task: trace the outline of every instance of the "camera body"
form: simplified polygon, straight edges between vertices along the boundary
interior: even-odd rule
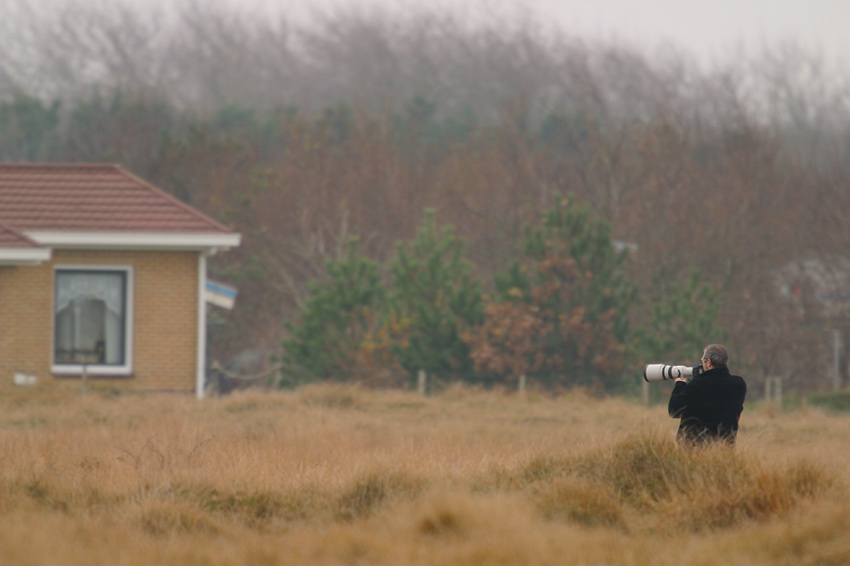
[[[680,378],[684,378],[688,380],[702,373],[703,369],[701,364],[695,364],[691,366],[679,365],[651,364],[647,364],[644,370],[644,379],[648,382],[660,382]]]

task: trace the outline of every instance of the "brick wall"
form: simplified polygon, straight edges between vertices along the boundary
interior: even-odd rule
[[[133,376],[120,378],[91,378],[126,387],[146,389],[194,391],[196,375],[198,254],[190,252],[147,252],[54,250],[52,260],[38,266],[0,267],[0,380],[11,380],[16,371],[34,375],[41,381],[66,378],[51,375],[53,341],[54,265],[100,265],[133,266]]]

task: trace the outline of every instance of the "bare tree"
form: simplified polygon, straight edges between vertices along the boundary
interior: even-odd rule
[[[4,49],[1,66],[9,82],[6,88],[23,91],[44,99],[79,100],[97,90],[156,89],[161,84],[164,59],[163,45],[164,30],[162,12],[154,8],[142,11],[121,3],[70,1],[60,6],[49,9],[29,3],[12,0],[4,6]],[[0,97],[8,96],[8,92],[0,92]]]

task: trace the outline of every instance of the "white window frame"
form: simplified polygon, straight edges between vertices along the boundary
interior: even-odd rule
[[[128,376],[132,374],[133,366],[134,290],[134,267],[129,265],[71,264],[54,265],[53,281],[54,291],[52,305],[51,370],[54,374],[67,375],[82,375],[84,370],[83,364],[57,364],[55,360],[56,352],[56,309],[55,288],[58,271],[80,271],[121,272],[125,274],[126,285],[125,289],[124,344],[125,351],[124,363],[120,365],[107,365],[93,364],[85,366],[85,372],[90,375]]]

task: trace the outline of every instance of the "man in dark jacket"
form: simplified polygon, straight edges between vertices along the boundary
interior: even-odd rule
[[[686,443],[699,444],[714,440],[721,440],[733,445],[737,434],[739,418],[742,412],[747,389],[745,381],[741,377],[731,375],[727,367],[728,353],[723,345],[713,344],[706,347],[701,360],[703,372],[688,381],[682,378],[677,379],[669,401],[668,410],[670,417],[681,419],[677,436],[678,440]]]

